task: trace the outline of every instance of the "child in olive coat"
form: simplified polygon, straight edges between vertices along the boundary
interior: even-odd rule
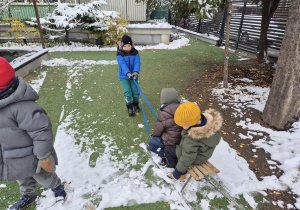
[[[191,165],[196,165],[201,164],[207,161],[212,155],[216,147],[219,143],[221,139],[221,128],[223,120],[221,114],[213,109],[206,110],[201,115],[201,110],[195,103],[189,102],[185,102],[178,107],[175,113],[175,118],[174,116],[175,123],[183,128],[181,135],[183,135],[179,145],[166,148],[164,151],[165,156],[169,165],[175,169],[172,173],[167,176],[171,179],[174,180],[184,181],[186,172]]]

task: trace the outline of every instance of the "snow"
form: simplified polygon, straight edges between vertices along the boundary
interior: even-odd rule
[[[6,188],[7,187],[6,184],[0,184],[0,188]]]
[[[271,155],[273,161],[269,160],[268,163],[278,167],[285,172],[283,174],[278,180],[275,176],[267,177],[263,177],[263,181],[258,182],[253,176],[251,182],[256,181],[246,188],[250,189],[263,190],[264,188],[280,190],[289,188],[296,194],[300,196],[300,125],[300,121],[294,123],[289,131],[276,131],[269,128],[266,128],[257,123],[252,123],[250,119],[245,120],[242,120],[236,125],[248,130],[248,136],[244,136],[243,134],[238,134],[242,138],[253,138],[251,134],[255,135],[263,133],[267,133],[270,137],[270,139],[267,143],[265,135],[260,135],[262,138],[252,144],[258,148],[262,148]],[[269,88],[264,88],[250,85],[250,86],[243,87],[239,86],[234,89],[232,87],[227,89],[219,88],[213,89],[213,94],[221,101],[228,102],[236,111],[235,115],[242,117],[241,102],[243,102],[243,107],[256,109],[262,113],[269,94]],[[222,169],[223,165],[218,166],[217,161],[215,164],[221,171],[220,176],[222,179],[226,179],[227,174],[222,175],[223,171]],[[300,198],[297,198],[296,207],[300,209]],[[234,190],[238,192],[239,190],[246,183],[243,183]],[[224,162],[226,163],[231,162],[231,164],[235,164],[229,160]],[[214,153],[213,159],[217,159],[217,157]],[[225,181],[227,183],[234,183],[235,179],[231,182]],[[261,184],[261,186],[257,186],[257,182]],[[227,100],[225,96],[230,96]],[[279,161],[278,165],[275,161]],[[249,181],[245,182],[249,184]],[[248,175],[251,174],[247,172]]]
[[[229,49],[230,52],[235,52],[235,50],[230,48]],[[222,46],[218,48],[223,49],[225,50],[225,46]]]
[[[31,80],[30,83],[31,87],[38,93],[44,81],[44,80],[46,77],[47,72],[45,71],[43,72],[41,72],[35,80]]]
[[[142,29],[140,28],[145,28],[149,29],[147,28],[166,29],[170,29],[173,27],[170,24],[166,23],[157,23],[155,24],[146,23],[142,24],[129,24],[127,28],[137,28]]]
[[[140,128],[143,128],[145,126],[142,124],[138,124],[139,129]]]
[[[44,54],[48,51],[47,49],[43,49],[37,50],[39,51],[33,49],[27,48],[26,50],[32,51],[22,56],[15,59],[11,62],[10,63],[14,69],[19,67],[25,63],[28,62],[32,61],[31,60]],[[13,51],[16,50],[20,50],[18,49],[9,48],[9,50]],[[3,49],[3,50],[7,50],[7,48],[0,48],[0,50]]]
[[[100,48],[96,46],[90,47],[84,45],[80,43],[77,43],[71,42],[71,45],[67,45],[57,46],[48,48],[46,49],[50,52],[72,51],[116,51],[116,47],[104,47]],[[168,45],[166,44],[161,43],[156,45],[148,45],[144,46],[140,45],[136,45],[135,48],[140,51],[144,50],[163,49],[173,50],[178,49],[182,47],[187,46],[189,45],[189,41],[190,40],[185,37],[181,37],[181,39],[175,40]],[[12,47],[17,48],[23,50],[40,50],[43,48],[39,45],[33,44],[28,46],[15,43],[6,43],[1,45],[0,50],[7,50],[11,48]]]
[[[246,78],[239,78],[235,80],[239,80],[247,83],[252,83],[253,81],[253,80]]]
[[[250,58],[245,58],[241,57],[237,60],[239,61],[250,60]]]
[[[181,206],[177,206],[180,200],[176,192],[172,192],[168,188],[155,185],[149,187],[145,180],[144,175],[152,164],[148,161],[140,171],[131,170],[126,172],[126,170],[130,164],[119,163],[111,161],[111,152],[115,146],[113,138],[103,134],[99,134],[99,139],[101,139],[106,147],[103,153],[97,160],[94,168],[88,167],[88,156],[94,152],[92,150],[82,153],[80,146],[75,144],[75,138],[76,130],[72,130],[67,128],[70,124],[75,116],[71,114],[65,118],[58,128],[54,146],[56,150],[60,164],[57,168],[57,174],[64,180],[71,182],[70,186],[75,190],[65,204],[56,206],[48,209],[81,209],[84,205],[88,203],[88,200],[84,199],[82,195],[90,194],[93,196],[100,196],[102,199],[97,209],[102,209],[106,208],[146,203],[152,203],[160,200],[171,201],[176,209]],[[42,194],[46,196],[41,198],[37,209],[43,209],[51,205],[53,196],[51,190],[47,190]],[[127,159],[132,159],[131,165],[136,161],[136,154],[132,153]]]
[[[177,26],[173,28],[178,29],[181,31],[188,32],[186,33],[192,34],[205,38],[211,39],[217,41],[219,40],[219,38],[213,35],[211,35],[203,34],[191,31]]]
[[[74,60],[76,61],[70,60],[70,61],[66,59],[62,58],[58,58],[50,60],[47,61],[43,60],[42,63],[42,65],[54,67],[52,66],[71,66],[80,64],[83,65],[98,65],[102,64],[103,65],[107,65],[112,64],[110,65],[117,64],[117,61],[115,60],[110,61],[104,60],[95,61],[93,60],[84,60],[86,59],[80,60]]]
[[[117,27],[118,31],[122,31],[127,32],[127,29],[121,24],[117,24],[117,22],[120,18],[119,13],[112,11],[107,11],[101,10],[101,6],[102,7],[107,5],[106,1],[94,1],[91,3],[81,4],[72,6],[68,3],[56,3],[56,7],[52,13],[48,13],[44,18],[40,18],[41,26],[46,32],[46,36],[50,36],[50,39],[53,39],[57,37],[64,36],[70,30],[76,27],[80,27],[89,31],[97,32],[101,32],[106,31],[112,26]],[[37,26],[36,18],[31,17],[31,21],[24,21],[28,24],[33,26]],[[58,34],[53,35],[52,32],[58,32]]]
[[[243,114],[240,108],[244,105],[240,104],[242,103],[246,104],[249,107],[251,107],[258,110],[262,112],[263,110],[269,94],[269,88],[250,86],[242,87],[244,86],[238,86],[234,89],[230,88],[226,89],[227,92],[230,92],[230,97],[226,99],[227,94],[223,88],[221,87],[214,89],[212,93],[216,96],[219,100],[227,102],[232,105],[233,108],[237,110],[238,111],[234,114],[237,116],[242,116]],[[243,78],[240,80],[249,82],[252,81],[246,78]]]

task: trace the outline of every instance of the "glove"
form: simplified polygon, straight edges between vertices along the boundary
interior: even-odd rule
[[[178,170],[175,166],[175,169],[172,174],[175,180],[178,180],[181,176],[186,174],[188,172],[186,171],[183,173],[179,171]]]
[[[130,73],[125,74],[130,78],[132,78],[134,76]]]
[[[138,72],[135,72],[131,75],[133,75],[133,79],[136,79],[138,75]]]
[[[46,154],[42,156],[37,156],[38,160],[39,158],[38,165],[36,171],[37,174],[41,172],[41,169],[43,169],[48,172],[51,173],[53,173],[55,171],[56,167],[54,158],[51,153],[51,151]]]

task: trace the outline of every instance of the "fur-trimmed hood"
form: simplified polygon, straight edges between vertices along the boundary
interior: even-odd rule
[[[207,109],[209,110],[205,110],[202,114],[206,117],[207,121],[206,125],[205,125],[201,127],[193,127],[188,131],[188,135],[193,139],[198,140],[196,139],[208,138],[212,136],[218,131],[221,129],[223,121],[223,119],[220,113],[220,112],[217,111],[213,109]]]

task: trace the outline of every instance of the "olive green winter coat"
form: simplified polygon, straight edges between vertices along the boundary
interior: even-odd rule
[[[208,160],[212,155],[221,138],[221,131],[220,131],[222,124],[223,120],[221,114],[213,109],[209,109],[202,114],[207,118],[207,122],[204,126],[200,127],[193,127],[189,130],[183,130],[181,134],[182,135],[182,139],[180,143],[176,148],[176,155],[178,159],[178,162],[176,166],[177,170],[183,173],[192,165],[196,165],[201,164]]]

